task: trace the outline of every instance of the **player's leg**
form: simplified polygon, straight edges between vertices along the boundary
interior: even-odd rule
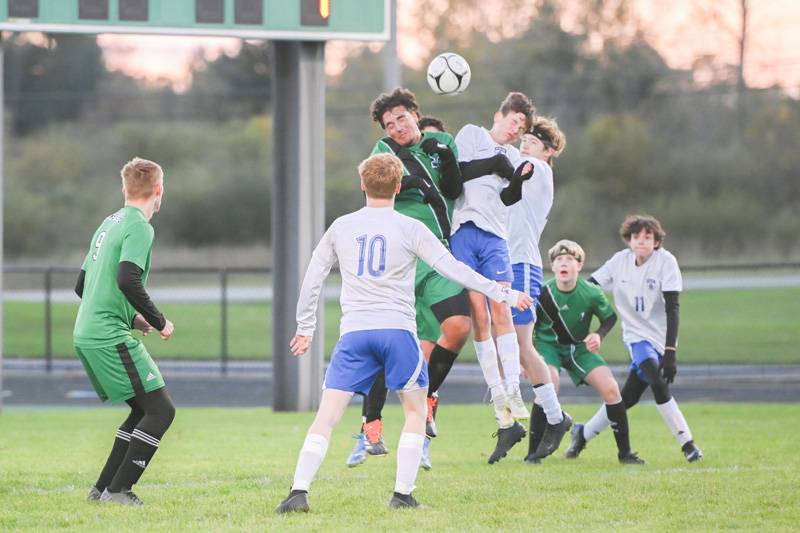
[[[553,354],[551,360],[547,362],[536,350],[532,341],[534,322],[527,324],[515,324],[516,334],[519,343],[521,364],[532,383],[537,403],[544,409],[548,424],[555,426],[563,422],[564,418],[551,371],[548,367],[548,363],[554,366],[559,365],[557,354]]]
[[[365,436],[366,444],[366,450],[370,455],[379,456],[385,456],[387,452],[383,437],[382,411],[386,401],[388,391],[385,384],[385,377],[383,372],[379,372],[369,392],[364,399],[362,412],[363,416],[363,423],[362,430]]]
[[[405,421],[397,448],[397,459],[396,482],[390,506],[394,508],[418,507],[418,503],[412,495],[421,461],[425,439],[426,403],[428,380],[427,365],[416,336],[410,332],[394,330],[387,338],[384,356],[387,387],[398,391],[405,417]],[[416,351],[417,357],[408,357]]]
[[[631,344],[631,351],[638,366],[640,374],[650,386],[660,414],[674,436],[686,458],[690,462],[698,461],[703,456],[701,451],[694,443],[691,432],[683,414],[674,398],[670,394],[668,385],[664,380],[659,371],[660,355],[650,343],[646,341]]]
[[[334,428],[339,422],[354,393],[368,394],[377,376],[383,369],[374,344],[381,340],[381,330],[351,332],[342,336],[337,343],[325,374],[321,402],[314,421],[310,427],[298,457],[291,492],[275,509],[275,513],[304,512],[309,511],[308,490],[327,452],[330,436]]]
[[[618,460],[624,464],[644,464],[644,461],[640,459],[636,453],[631,451],[627,411],[623,402],[619,387],[610,369],[605,365],[594,367],[583,380],[596,390],[605,404],[606,415],[613,431],[618,450]]]
[[[537,464],[541,463],[541,459],[535,457],[535,453],[541,441],[547,426],[547,417],[540,399],[535,397],[532,408],[529,425],[529,448],[528,453],[525,458],[525,462],[531,464]],[[559,379],[560,363],[555,362],[558,366],[553,365],[548,361],[548,369],[551,375],[551,381],[557,394],[560,388],[560,377]]]
[[[104,490],[108,487],[122,462],[128,449],[131,437],[133,431],[144,415],[144,411],[140,408],[136,402],[132,400],[128,400],[127,402],[131,409],[126,419],[117,429],[113,446],[104,466],[96,482],[90,491],[88,499],[93,500],[99,500]]]

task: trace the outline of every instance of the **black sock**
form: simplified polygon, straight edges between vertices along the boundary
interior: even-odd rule
[[[141,476],[158,448],[159,440],[145,433],[138,429],[134,429],[129,446],[122,463],[108,486],[109,492],[119,492],[124,489],[131,489]]]
[[[541,405],[534,403],[530,418],[529,441],[529,450],[528,454],[531,455],[536,451],[540,443],[547,424],[546,415]]]
[[[431,352],[428,365],[429,379],[429,383],[428,396],[430,396],[439,389],[452,367],[455,361],[458,356],[458,352],[453,352],[436,344]]]
[[[606,404],[606,408],[607,416],[611,423],[611,427],[613,431],[618,450],[618,456],[621,457],[630,454],[629,429],[626,409],[623,401],[615,404]]]
[[[368,394],[365,398],[363,404],[362,413],[366,423],[381,419],[382,411],[386,401],[388,391],[385,385],[385,374],[381,371],[376,378]]]
[[[131,411],[127,419],[118,428],[112,449],[96,483],[95,487],[101,492],[109,485],[123,460],[129,446],[132,431],[141,420],[145,413],[133,402],[128,402],[131,407]]]

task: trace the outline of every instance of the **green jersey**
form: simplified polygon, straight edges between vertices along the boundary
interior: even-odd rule
[[[558,289],[555,279],[550,279],[543,287],[542,292],[537,303],[537,321],[535,327],[535,342],[566,345],[581,343],[590,332],[592,317],[596,316],[602,321],[615,314],[607,298],[601,288],[583,279],[578,279],[576,287],[572,291],[564,292]]]
[[[144,286],[150,269],[154,230],[139,208],[126,206],[105,219],[93,236],[88,253],[81,269],[85,271],[84,288],[73,334],[75,345],[87,348],[111,346],[131,340],[131,327],[136,311],[118,287],[117,279],[119,264],[124,261],[133,263],[143,270],[142,281]]]
[[[429,155],[422,150],[421,145],[425,139],[433,137],[442,144],[447,145],[452,151],[457,161],[458,155],[454,139],[450,134],[441,132],[425,132],[419,143],[404,148],[421,164],[427,175],[422,177],[429,178],[441,197],[447,210],[446,215],[448,222],[452,220],[454,201],[446,198],[441,193],[441,174],[439,168],[439,158],[437,154]],[[416,188],[410,188],[399,193],[395,200],[395,210],[422,222],[449,248],[447,241],[448,235],[444,235],[441,224],[431,204],[424,202],[422,192]],[[389,144],[383,140],[379,140],[374,147],[371,155],[382,153],[395,153]],[[405,174],[410,175],[410,169],[406,167]]]

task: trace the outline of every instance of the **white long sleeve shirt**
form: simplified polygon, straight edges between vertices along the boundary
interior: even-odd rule
[[[297,305],[297,335],[313,336],[316,324],[316,311],[324,280],[337,259],[342,278],[340,334],[361,330],[384,329],[402,329],[416,333],[414,280],[416,259],[421,259],[442,275],[468,288],[482,293],[498,302],[516,303],[517,293],[483,277],[456,260],[428,228],[418,221],[395,211],[392,207],[378,208],[365,207],[357,211],[337,218],[324,234],[314,251],[302,284]]]
[[[549,164],[536,158],[523,156],[521,160],[527,160],[534,164],[534,172],[533,177],[523,183],[521,201],[509,206],[508,227],[508,242],[511,264],[526,263],[541,267],[543,263],[540,251],[540,239],[553,204],[554,193],[553,172]]]

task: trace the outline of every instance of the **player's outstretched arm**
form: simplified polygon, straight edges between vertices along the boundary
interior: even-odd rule
[[[522,196],[522,189],[523,183],[532,177],[534,172],[534,165],[529,162],[524,162],[515,170],[509,185],[501,191],[500,196],[502,202],[507,206],[509,206],[521,200]]]
[[[465,182],[491,174],[495,174],[510,181],[514,173],[514,168],[507,156],[503,154],[497,154],[488,158],[469,161],[463,161],[459,163],[463,183]]]
[[[434,138],[430,137],[422,142],[421,147],[426,154],[431,155],[438,154],[439,162],[439,168],[441,176],[440,184],[442,195],[449,199],[455,199],[459,197],[463,190],[463,180],[458,162],[456,156],[450,147]]]
[[[333,265],[336,257],[334,250],[334,229],[336,222],[328,229],[314,250],[301,287],[296,309],[297,328],[295,337],[290,342],[290,346],[298,336],[309,338],[313,337],[316,325],[316,313],[323,284]]]

